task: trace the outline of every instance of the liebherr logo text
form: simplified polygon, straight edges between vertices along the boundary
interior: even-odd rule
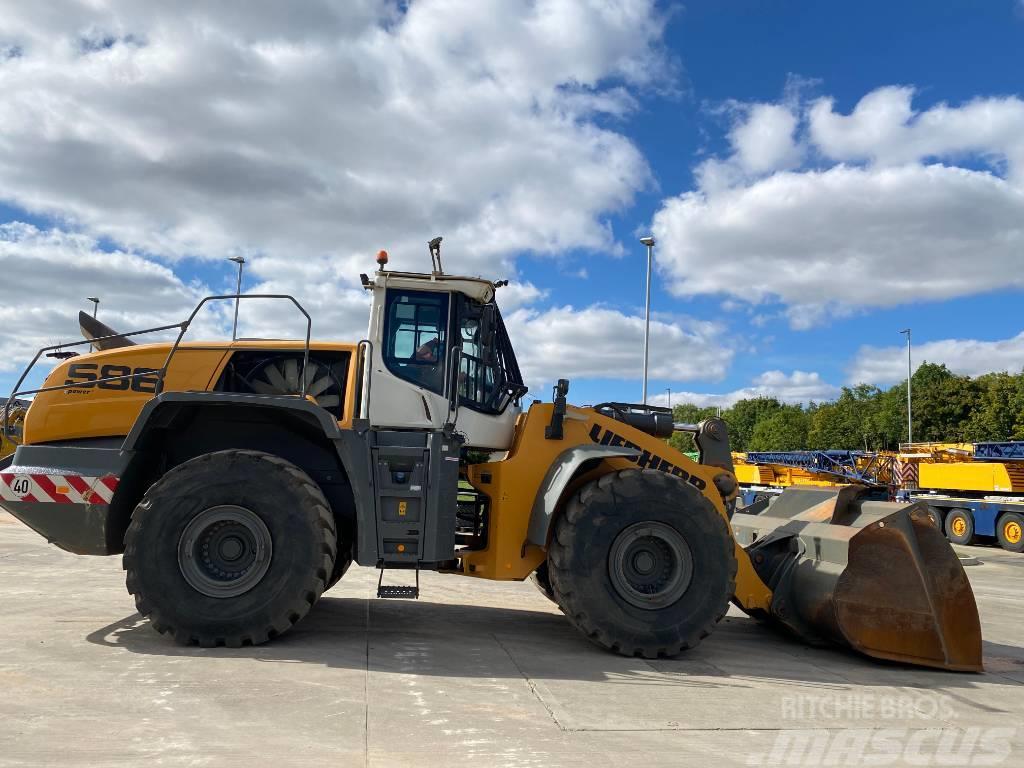
[[[595,424],[590,429],[589,436],[594,443],[611,447],[625,447],[640,450],[641,455],[631,460],[640,468],[656,469],[680,478],[700,490],[704,490],[708,486],[702,478],[691,475],[681,468],[627,440],[609,429],[602,429],[600,425]]]

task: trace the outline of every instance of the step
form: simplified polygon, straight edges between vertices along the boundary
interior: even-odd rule
[[[414,586],[402,585],[383,585],[384,570],[381,566],[378,582],[377,593],[377,598],[410,599],[418,599],[419,595],[419,572],[418,567],[415,573],[415,578],[416,582]]]
[[[379,585],[377,591],[377,598],[384,598],[413,599],[418,599],[419,595],[419,586]]]

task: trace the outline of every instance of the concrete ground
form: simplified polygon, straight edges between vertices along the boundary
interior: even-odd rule
[[[0,765],[120,766],[125,765],[539,766],[926,765],[992,764],[1024,765],[1024,635],[1024,557],[989,548],[968,548],[983,564],[968,568],[980,606],[985,636],[985,674],[954,674],[879,663],[840,651],[808,648],[779,636],[734,610],[701,646],[678,660],[648,661],[616,657],[588,644],[531,584],[497,584],[426,573],[419,602],[373,599],[377,572],[354,568],[293,631],[266,646],[238,650],[179,648],[141,622],[125,589],[119,558],[85,558],[61,552],[5,514],[0,517]]]

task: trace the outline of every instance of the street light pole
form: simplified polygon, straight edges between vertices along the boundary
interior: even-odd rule
[[[908,443],[912,443],[912,415],[911,380],[912,376],[911,355],[911,329],[908,328],[900,331],[901,334],[906,334],[907,340],[907,358],[908,370],[907,389],[908,431]]]
[[[647,405],[647,393],[649,358],[650,303],[652,272],[652,265],[653,249],[656,239],[652,236],[647,236],[640,239],[641,243],[647,247],[647,264],[645,325],[643,355],[643,375],[642,398],[643,404]]]
[[[236,289],[236,301],[234,314],[233,333],[233,341],[237,339],[237,328],[240,297],[240,292],[242,277],[243,265],[246,263],[244,258],[239,256],[229,257],[229,261],[235,262],[238,266]]]

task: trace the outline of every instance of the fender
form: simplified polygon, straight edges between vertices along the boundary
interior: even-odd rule
[[[578,445],[561,453],[549,468],[537,492],[531,512],[527,535],[527,543],[546,548],[549,536],[550,528],[559,500],[581,466],[590,461],[598,461],[609,458],[621,458],[637,459],[641,454],[640,449],[595,445]]]
[[[370,468],[369,449],[365,433],[352,429],[342,429],[329,413],[312,402],[296,397],[220,392],[166,392],[155,397],[144,406],[124,443],[122,451],[136,452],[149,430],[168,427],[178,413],[192,406],[241,407],[267,408],[299,418],[322,432],[335,448],[335,452],[342,468],[347,475],[352,492],[356,519],[356,554],[359,563],[376,563],[375,503]]]
[[[126,451],[134,451],[148,429],[165,426],[181,408],[173,405],[210,405],[264,407],[279,410],[283,409],[299,415],[305,420],[319,426],[328,439],[335,440],[341,437],[342,431],[335,420],[326,411],[307,400],[295,397],[222,392],[167,392],[156,396],[145,404],[138,416],[122,447]]]

